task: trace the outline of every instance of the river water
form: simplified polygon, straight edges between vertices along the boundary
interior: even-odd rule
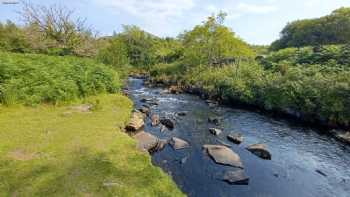
[[[175,136],[190,142],[191,148],[175,151],[168,145],[163,150],[152,155],[152,160],[154,164],[160,167],[172,177],[182,191],[189,196],[200,197],[224,197],[228,196],[247,197],[350,197],[350,147],[313,128],[260,114],[252,111],[221,106],[213,108],[197,96],[185,94],[176,95],[170,94],[159,94],[164,90],[160,88],[148,88],[143,85],[143,80],[130,78],[128,82],[130,96],[135,104],[135,108],[140,108],[144,103],[139,101],[145,97],[157,98],[159,105],[151,107],[151,111],[161,116],[174,117],[176,121],[175,129],[161,132],[159,127],[151,127],[150,120],[146,121],[145,131],[149,132],[163,139],[169,139]],[[233,168],[216,164],[202,149],[203,144],[221,144],[222,142],[232,145],[231,149],[239,155],[245,167],[245,173],[250,178],[249,185],[231,185],[222,181],[223,173]],[[272,160],[263,160],[247,151],[244,147],[257,143],[265,143],[272,154]],[[208,117],[220,117],[224,120],[221,125],[224,132],[218,136],[213,136],[207,129],[215,126],[208,123]],[[226,140],[226,136],[232,132],[238,132],[244,135],[244,142],[240,145],[235,145]],[[187,115],[183,117],[176,116],[176,112],[186,111]]]

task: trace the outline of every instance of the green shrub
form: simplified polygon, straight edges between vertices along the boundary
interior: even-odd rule
[[[9,104],[18,102],[30,105],[42,103],[51,103],[66,102],[91,95],[95,95],[99,93],[113,93],[118,91],[120,87],[119,77],[115,71],[102,64],[97,63],[92,60],[74,57],[58,57],[42,55],[32,55],[5,53],[0,53],[0,103]]]

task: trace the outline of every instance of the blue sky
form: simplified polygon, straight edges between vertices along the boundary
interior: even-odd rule
[[[137,25],[149,32],[159,36],[175,36],[184,31],[190,29],[195,25],[201,23],[208,16],[221,10],[227,12],[228,16],[225,24],[231,28],[240,37],[246,41],[253,44],[269,44],[273,41],[278,38],[280,32],[287,22],[298,19],[319,17],[328,14],[333,10],[343,6],[350,6],[350,0],[218,0],[214,1],[206,0],[31,0],[32,3],[44,5],[53,4],[61,4],[75,10],[77,15],[87,18],[87,23],[100,32],[100,35],[110,35],[114,31],[121,31],[121,24],[132,24]],[[8,5],[0,4],[0,21],[4,21],[8,19],[15,21],[20,20],[15,11],[19,9],[20,5]],[[9,1],[17,1],[15,0],[0,0],[0,2]]]

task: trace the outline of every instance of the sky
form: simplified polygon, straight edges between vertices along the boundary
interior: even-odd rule
[[[63,5],[70,9],[74,9],[76,15],[87,19],[87,24],[91,26],[102,35],[111,35],[114,31],[118,32],[122,31],[122,25],[136,25],[149,32],[158,36],[163,37],[169,36],[174,37],[186,30],[191,30],[195,25],[199,24],[212,14],[221,11],[225,11],[228,15],[225,24],[229,27],[241,38],[251,44],[269,44],[279,38],[279,33],[287,23],[295,20],[307,18],[314,18],[326,15],[330,13],[334,10],[341,7],[350,7],[350,0],[214,0],[127,0],[29,0],[30,2],[40,5],[49,5],[54,4]],[[20,24],[20,19],[17,13],[21,6],[20,4],[6,4],[0,3],[0,21],[12,20]],[[14,2],[18,0],[0,0],[0,2]]]

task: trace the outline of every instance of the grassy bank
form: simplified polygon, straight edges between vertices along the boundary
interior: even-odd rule
[[[339,126],[348,128],[350,125],[350,77],[350,72],[343,66],[331,66],[315,64],[288,64],[284,62],[279,62],[272,64],[273,68],[267,69],[262,65],[257,62],[243,62],[239,64],[220,67],[212,67],[203,65],[189,67],[178,63],[156,65],[150,72],[154,81],[164,82],[170,84],[179,84],[182,86],[194,88],[211,97],[227,101],[231,103],[238,103],[258,106],[269,111],[279,112],[294,116],[308,122],[315,122],[334,127]]]
[[[157,167],[152,166],[149,156],[136,150],[135,141],[121,131],[128,119],[133,104],[125,97],[118,95],[106,95],[86,98],[84,103],[93,103],[92,112],[85,112],[79,108],[66,106],[58,107],[41,105],[35,108],[18,106],[0,108],[0,196],[183,196],[170,178]]]

